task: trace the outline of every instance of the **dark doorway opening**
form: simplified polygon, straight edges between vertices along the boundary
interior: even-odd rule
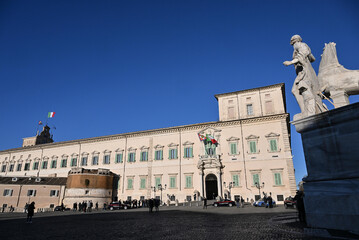
[[[209,200],[215,199],[218,195],[218,185],[217,178],[214,174],[210,174],[208,175],[207,175],[205,180],[206,186],[206,198]]]

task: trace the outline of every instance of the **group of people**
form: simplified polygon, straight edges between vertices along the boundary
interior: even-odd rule
[[[264,194],[263,200],[265,204],[265,207],[268,208],[273,208],[273,200],[271,195],[267,196],[268,195]]]
[[[160,203],[160,199],[152,198],[150,199],[148,199],[147,202],[149,208],[149,212],[152,213],[153,211],[154,206],[157,213],[159,210]]]
[[[93,206],[94,206],[92,201],[90,200],[89,202],[85,201],[77,203],[73,203],[73,211],[77,211],[77,210],[81,212],[91,212],[93,208]],[[95,210],[98,210],[98,202],[96,202],[95,206]]]
[[[241,197],[236,197],[235,200],[237,208],[238,208],[242,207],[243,209],[244,205],[244,199]]]

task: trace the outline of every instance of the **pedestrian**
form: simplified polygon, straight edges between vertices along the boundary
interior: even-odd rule
[[[207,199],[205,196],[203,199],[203,209],[207,209]]]
[[[32,223],[32,218],[34,214],[35,204],[35,202],[33,202],[28,206],[27,211],[27,223]]]
[[[9,211],[12,212],[14,211],[14,208],[11,204],[10,209]]]
[[[241,207],[240,206],[240,201],[239,197],[236,197],[235,200],[237,208]]]
[[[65,209],[63,202],[61,205],[61,211],[64,211]]]
[[[73,211],[77,211],[77,203],[75,201],[73,204]]]
[[[271,195],[270,195],[267,200],[268,202],[269,208],[273,208],[273,201]]]
[[[96,211],[98,211],[98,202],[96,202],[95,207]]]
[[[241,196],[241,206],[243,209],[244,205],[244,200]]]
[[[86,212],[87,206],[87,202],[83,201],[83,205],[82,203],[83,207],[83,211]]]
[[[156,211],[157,212],[159,212],[160,199],[154,199],[154,203]]]
[[[29,204],[27,202],[24,207],[24,212],[27,213],[28,208]]]
[[[154,203],[153,199],[149,199],[148,201],[149,211],[151,214],[153,211]]]
[[[79,212],[81,212],[83,207],[83,205],[80,201],[78,205],[79,207]]]
[[[295,195],[294,199],[296,202],[296,206],[297,208],[299,221],[303,223],[306,223],[305,209],[304,204],[304,195],[303,191],[297,191],[296,195]]]
[[[106,210],[107,206],[107,203],[105,201],[103,205],[103,210]]]
[[[92,210],[93,204],[91,200],[90,200],[88,204],[88,212],[92,212]]]

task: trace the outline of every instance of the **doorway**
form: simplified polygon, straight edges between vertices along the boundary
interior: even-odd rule
[[[217,178],[214,174],[211,174],[207,175],[205,180],[206,188],[206,197],[208,200],[212,200],[216,198],[218,195],[218,185]]]

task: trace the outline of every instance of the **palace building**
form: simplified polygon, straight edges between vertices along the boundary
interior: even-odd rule
[[[62,202],[70,208],[74,202],[82,200],[103,203],[115,200],[142,199],[162,196],[163,202],[170,203],[200,200],[203,196],[209,199],[220,197],[234,199],[240,196],[246,201],[258,199],[263,193],[270,194],[278,203],[282,203],[285,197],[295,195],[296,187],[290,140],[289,115],[286,111],[284,83],[263,87],[215,95],[218,101],[219,121],[111,135],[107,136],[61,142],[53,142],[47,125],[39,136],[24,138],[23,147],[0,151],[0,178],[22,179],[30,177],[33,191],[42,186],[41,181],[34,184],[32,179],[67,178],[66,186],[48,187],[48,196],[59,197],[58,203]],[[27,194],[27,192],[19,193],[16,181],[4,180],[0,182],[0,205],[9,204],[11,198],[17,195]],[[49,207],[52,203],[39,200],[41,207]],[[31,197],[36,203],[36,196]],[[25,180],[19,182],[25,184]]]

